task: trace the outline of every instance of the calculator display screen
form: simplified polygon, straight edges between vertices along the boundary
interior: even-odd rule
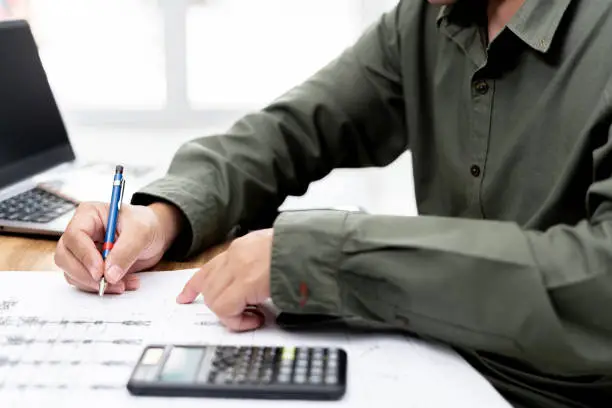
[[[193,382],[199,365],[204,353],[203,348],[178,347],[174,347],[173,346],[160,374],[159,379],[162,382]]]

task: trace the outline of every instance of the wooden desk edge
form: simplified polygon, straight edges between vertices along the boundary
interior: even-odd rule
[[[6,235],[0,235],[0,271],[61,271],[54,263],[54,255],[57,243],[56,239],[35,238]],[[197,268],[201,266],[224,249],[226,245],[222,245],[211,249],[192,259],[186,262],[176,262],[162,261],[152,270],[173,270]]]

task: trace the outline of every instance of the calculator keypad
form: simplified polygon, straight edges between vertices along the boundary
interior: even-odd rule
[[[209,351],[209,358],[205,358],[196,381],[217,385],[244,384],[258,384],[265,385],[273,383],[302,385],[306,384],[319,385],[334,385],[338,383],[339,377],[339,353],[337,349],[281,347],[243,347],[221,346]]]

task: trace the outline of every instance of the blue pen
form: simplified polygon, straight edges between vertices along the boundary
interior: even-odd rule
[[[123,166],[117,164],[115,171],[112,193],[110,204],[109,213],[106,231],[105,238],[102,250],[102,256],[105,261],[113,246],[115,239],[117,221],[125,187],[125,180],[123,176]],[[103,296],[106,289],[106,281],[103,275],[100,281],[99,292],[99,296]]]

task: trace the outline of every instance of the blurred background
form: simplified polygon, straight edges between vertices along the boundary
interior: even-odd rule
[[[48,77],[78,156],[90,160],[106,159],[104,145],[118,140],[123,147],[117,159],[130,163],[166,165],[180,144],[191,138],[222,132],[242,115],[264,106],[273,99],[307,78],[354,42],[364,29],[396,4],[398,0],[0,0],[0,19],[27,19],[31,24]],[[345,205],[359,205],[374,213],[395,214],[416,214],[410,156],[406,154],[385,169],[337,170],[320,182],[314,183],[304,197],[290,198],[285,204],[285,208]]]

